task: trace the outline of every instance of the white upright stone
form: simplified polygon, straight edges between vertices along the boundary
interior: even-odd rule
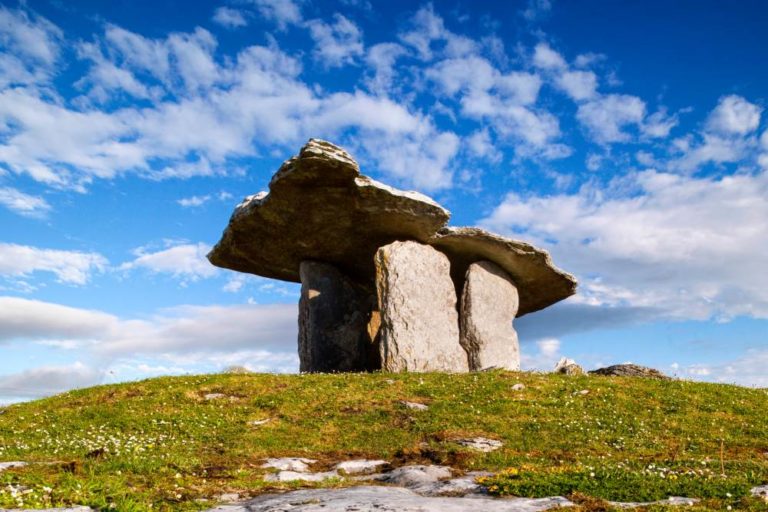
[[[380,248],[375,257],[377,293],[381,318],[381,325],[379,333],[382,370],[395,372],[406,371],[431,371],[464,372],[468,371],[467,355],[459,342],[458,313],[456,307],[456,292],[450,276],[450,263],[446,256],[429,246],[414,242],[395,242]]]
[[[508,274],[496,265],[488,261],[480,261],[470,265],[467,271],[461,302],[460,322],[461,328],[461,344],[467,352],[470,370],[478,371],[493,368],[512,370],[519,370],[520,366],[519,343],[517,334],[513,327],[513,321],[518,312],[519,302],[518,290]]]

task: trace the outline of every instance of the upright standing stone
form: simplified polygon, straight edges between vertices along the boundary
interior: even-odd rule
[[[304,260],[300,265],[301,291],[299,306],[299,346],[300,368],[301,372],[332,372],[372,370],[378,368],[377,351],[368,333],[368,324],[374,300],[372,294],[362,289],[331,265]]]
[[[496,265],[488,261],[472,263],[467,270],[461,303],[460,319],[461,331],[461,344],[467,352],[470,370],[483,370],[496,367],[511,370],[520,370],[519,344],[517,334],[513,327],[513,320],[518,313],[519,299],[517,288],[507,273]]]
[[[381,361],[383,371],[437,371],[464,372],[468,370],[467,355],[459,343],[458,317],[456,306],[456,292],[450,276],[450,263],[445,255],[426,245],[409,241],[405,242],[395,242],[380,248],[375,257],[377,291],[381,321],[379,333]]]

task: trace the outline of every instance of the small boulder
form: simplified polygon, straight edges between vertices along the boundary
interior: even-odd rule
[[[585,373],[582,367],[577,364],[573,359],[562,357],[556,365],[554,369],[554,373],[570,375],[582,375]]]
[[[389,464],[387,461],[381,460],[374,460],[360,459],[358,460],[351,460],[338,463],[334,467],[335,470],[349,475],[366,474],[374,473],[378,469]]]
[[[633,377],[641,377],[658,379],[663,380],[670,380],[670,378],[659,371],[655,369],[634,364],[628,363],[626,364],[622,364],[614,365],[589,371],[590,374],[606,376]]]
[[[425,411],[429,409],[430,408],[426,405],[421,403],[406,401],[401,401],[400,403],[409,409],[421,411]]]

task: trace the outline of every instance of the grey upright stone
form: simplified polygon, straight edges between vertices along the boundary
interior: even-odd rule
[[[461,343],[468,355],[470,370],[478,371],[493,368],[500,368],[517,371],[520,367],[519,343],[517,334],[513,327],[513,321],[517,314],[519,305],[519,298],[517,288],[507,273],[498,266],[488,261],[472,263],[467,270],[460,309]]]
[[[446,256],[431,247],[415,242],[395,242],[380,248],[375,255],[376,279],[381,324],[379,333],[381,361],[383,371],[435,371],[464,372],[468,371],[467,355],[459,343],[458,315],[456,308],[456,294],[454,285],[450,277],[450,263]]]
[[[300,265],[301,287],[301,295],[299,305],[299,343],[300,371],[305,372],[332,372],[372,370],[378,368],[377,352],[367,328],[374,301],[373,295],[354,283],[331,265],[304,260]]]

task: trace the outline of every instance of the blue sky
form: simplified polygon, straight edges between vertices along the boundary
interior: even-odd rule
[[[580,278],[580,294],[558,305],[517,321],[525,369],[550,369],[561,355],[572,357],[588,367],[630,361],[690,379],[768,386],[768,117],[767,6],[764,2],[615,2],[609,1],[417,2],[235,0],[228,2],[68,2],[33,0],[0,6],[0,351],[0,403],[26,399],[74,387],[168,374],[217,371],[234,364],[260,371],[296,372],[296,285],[215,269],[204,256],[218,239],[235,204],[266,186],[273,172],[310,137],[324,138],[348,148],[367,174],[392,185],[429,194],[452,211],[452,225],[477,225],[545,247],[558,265]]]

